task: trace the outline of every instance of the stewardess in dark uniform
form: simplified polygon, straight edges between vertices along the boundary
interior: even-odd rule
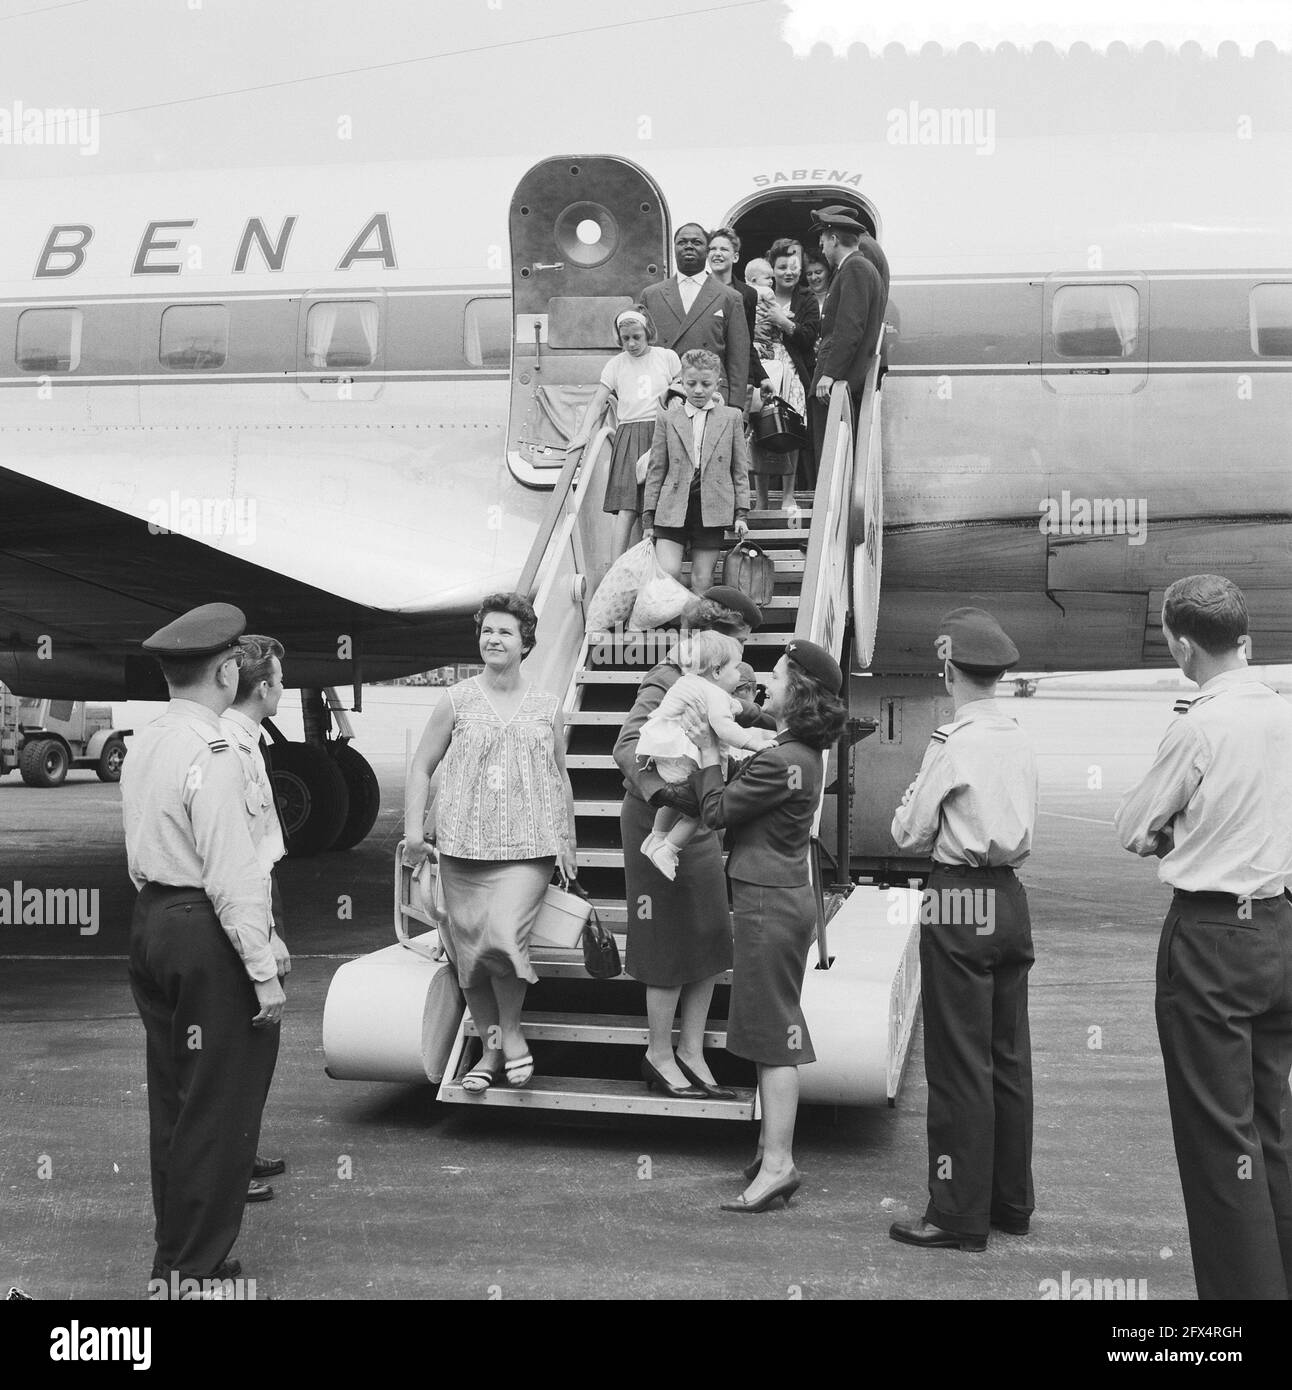
[[[142,646],[159,661],[172,697],[164,714],[134,735],[120,781],[129,872],[139,892],[132,920],[129,971],[132,991],[146,1031],[151,1168],[156,1247],[152,1278],[176,1289],[176,1279],[224,1279],[240,1274],[239,1262],[226,1259],[239,1231],[259,1133],[261,1114],[276,1059],[285,998],[270,940],[272,916],[268,884],[253,841],[243,770],[221,726],[220,716],[235,698],[244,615],[229,604],[210,604],[191,611],[154,634]]]
[[[920,948],[923,999],[930,1202],[922,1219],[891,1226],[892,1239],[917,1246],[983,1250],[992,1225],[1013,1234],[1026,1234],[1034,1204],[1031,1164],[1033,1112],[1027,978],[1034,959],[1027,897],[1014,872],[1031,853],[1039,781],[1033,751],[1019,726],[993,699],[999,676],[1020,659],[1017,649],[990,613],[965,606],[945,615],[940,626],[946,683],[957,718],[934,732],[919,773],[894,816],[890,832],[901,850],[932,855],[933,869],[921,905]]]
[[[1292,706],[1247,669],[1244,645],[1249,620],[1243,593],[1228,578],[1196,574],[1173,582],[1163,595],[1162,628],[1173,659],[1201,693],[1179,702],[1147,776],[1124,798],[1115,818],[1120,842],[1135,854],[1160,858],[1158,877],[1174,889],[1156,958],[1156,1016],[1199,1299],[1285,1300],[1292,1294],[1292,1096],[1292,906],[1286,893],[1292,881]]]
[[[756,1063],[762,1116],[758,1154],[744,1172],[748,1185],[740,1196],[721,1205],[727,1212],[762,1213],[781,1200],[786,1204],[802,1182],[791,1153],[799,1093],[798,1067],[816,1060],[800,1000],[807,958],[818,914],[809,868],[810,839],[823,781],[823,754],[838,738],[846,721],[842,670],[826,650],[808,640],[793,638],[772,672],[765,709],[777,721],[777,742],[748,758],[724,783],[715,736],[705,720],[690,711],[683,720],[700,753],[700,768],[690,776],[705,827],[730,828],[732,845],[727,865],[733,900],[734,958],[727,1036],[728,1052]]]

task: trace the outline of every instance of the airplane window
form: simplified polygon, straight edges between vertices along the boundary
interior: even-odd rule
[[[226,306],[218,305],[178,305],[165,308],[161,318],[159,358],[162,365],[174,369],[199,370],[215,370],[225,365],[228,347],[229,315]]]
[[[1136,353],[1139,331],[1139,295],[1132,286],[1113,284],[1079,284],[1060,287],[1054,294],[1052,306],[1052,331],[1056,355],[1073,358],[1129,358]]]
[[[507,369],[510,364],[512,325],[510,298],[501,296],[474,298],[467,302],[464,318],[464,355],[471,366]]]
[[[75,371],[80,361],[83,315],[81,309],[63,308],[41,308],[24,311],[18,319],[15,356],[18,367],[26,371],[47,373]]]
[[[377,303],[369,301],[339,300],[313,304],[307,315],[305,352],[307,365],[312,368],[361,368],[373,365],[377,357],[379,318]]]
[[[1259,356],[1292,356],[1292,283],[1267,283],[1253,286],[1250,293],[1250,316],[1252,349]]]

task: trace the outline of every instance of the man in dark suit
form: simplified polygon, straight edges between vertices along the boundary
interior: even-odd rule
[[[815,470],[819,468],[831,390],[836,380],[845,380],[851,390],[854,427],[868,369],[882,330],[887,294],[879,269],[858,251],[865,227],[847,212],[824,211],[815,215],[814,227],[820,231],[822,253],[835,271],[825,304],[810,402]]]
[[[665,281],[644,287],[639,298],[654,320],[659,346],[671,348],[680,356],[691,349],[704,349],[717,354],[723,366],[723,380],[719,387],[727,403],[743,411],[749,372],[750,340],[742,297],[734,290],[726,287],[706,270],[708,233],[695,222],[680,226],[674,240],[677,273]]]
[[[889,265],[886,255],[872,234],[858,220],[854,210],[842,205],[835,205],[822,209],[814,215],[814,221],[820,223],[827,217],[840,216],[856,222],[862,229],[857,241],[856,252],[873,265],[880,274],[885,298],[889,295],[890,275]]]

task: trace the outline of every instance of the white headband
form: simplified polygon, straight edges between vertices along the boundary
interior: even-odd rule
[[[614,321],[614,325],[617,332],[622,322],[627,321],[635,321],[639,323],[644,327],[648,327],[646,317],[640,312],[632,308],[619,312]]]

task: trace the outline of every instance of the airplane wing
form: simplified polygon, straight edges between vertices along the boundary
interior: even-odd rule
[[[144,520],[0,467],[0,681],[23,694],[57,697],[93,691],[95,698],[166,698],[155,663],[138,651],[141,640],[174,617],[199,604],[225,600],[245,611],[250,629],[276,636],[287,648],[287,684],[318,687],[411,674],[448,661],[475,659],[475,643],[467,609],[423,615],[396,614],[358,604],[179,534],[153,533]]]

